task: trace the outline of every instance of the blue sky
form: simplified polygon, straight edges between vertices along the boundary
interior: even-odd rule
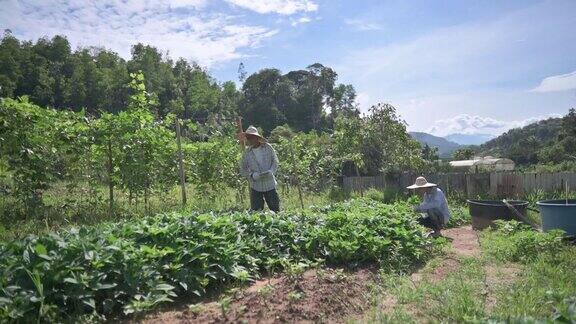
[[[128,59],[132,43],[143,42],[156,46],[174,57],[185,57],[207,67],[219,81],[237,80],[237,66],[243,61],[248,74],[267,67],[275,67],[284,72],[305,67],[317,61],[338,71],[340,82],[353,84],[357,90],[361,110],[365,112],[373,103],[391,102],[413,130],[427,131],[437,135],[456,133],[479,133],[498,134],[512,127],[521,126],[538,119],[565,114],[570,107],[576,107],[576,0],[534,1],[530,0],[514,1],[434,1],[246,0],[174,0],[138,1],[105,0],[95,1],[28,1],[0,0],[0,29],[9,28],[20,38],[31,39],[58,34],[66,34],[74,46],[96,45],[110,48]]]

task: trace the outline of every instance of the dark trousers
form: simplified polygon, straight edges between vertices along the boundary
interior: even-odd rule
[[[280,200],[278,195],[276,189],[264,192],[260,192],[253,189],[251,189],[250,199],[251,205],[251,211],[260,211],[264,209],[264,200],[269,208],[271,210],[275,212],[280,212]]]
[[[425,227],[429,228],[435,231],[440,231],[443,226],[443,217],[441,213],[437,210],[436,209],[432,209],[427,211],[426,216],[423,217],[418,220],[421,225]]]

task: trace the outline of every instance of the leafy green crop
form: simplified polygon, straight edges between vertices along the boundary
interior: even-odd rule
[[[97,227],[73,229],[65,232],[38,237],[30,236],[22,241],[0,244],[0,321],[62,320],[90,316],[105,318],[142,311],[179,297],[195,295],[202,296],[207,291],[230,283],[251,280],[266,272],[278,271],[291,264],[324,260],[330,264],[351,264],[377,262],[395,269],[405,268],[423,259],[430,245],[407,204],[386,205],[368,200],[358,200],[315,209],[310,214],[253,214],[243,213],[183,215],[173,213],[118,223],[104,224]]]

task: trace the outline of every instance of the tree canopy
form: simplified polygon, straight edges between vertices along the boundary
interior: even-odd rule
[[[334,119],[339,113],[351,116],[358,115],[355,90],[352,85],[336,84],[337,72],[316,62],[303,70],[291,71],[285,74],[276,69],[263,69],[247,77],[243,63],[239,68],[241,88],[231,81],[219,83],[204,69],[197,64],[180,58],[175,61],[152,46],[139,43],[131,47],[131,59],[125,60],[113,51],[97,47],[79,48],[73,51],[69,42],[65,37],[40,38],[36,42],[19,40],[7,30],[0,40],[0,97],[15,98],[26,95],[32,103],[61,110],[85,111],[89,116],[98,116],[105,112],[116,113],[126,109],[134,91],[128,86],[131,73],[143,73],[146,90],[154,96],[150,110],[159,120],[171,113],[180,118],[204,122],[216,115],[224,118],[240,115],[249,123],[262,127],[266,135],[277,126],[287,124],[296,131],[325,130],[332,128]]]

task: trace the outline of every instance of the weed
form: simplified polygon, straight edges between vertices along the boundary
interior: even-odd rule
[[[303,298],[303,293],[301,292],[293,291],[289,293],[287,297],[290,302],[295,302]]]
[[[224,317],[227,321],[228,319],[227,315],[229,310],[230,310],[231,304],[232,299],[229,297],[224,297],[219,300],[218,304],[222,315],[223,319]]]
[[[205,310],[205,306],[202,304],[198,303],[196,304],[192,304],[188,306],[189,311],[196,315],[200,314],[201,313]]]

